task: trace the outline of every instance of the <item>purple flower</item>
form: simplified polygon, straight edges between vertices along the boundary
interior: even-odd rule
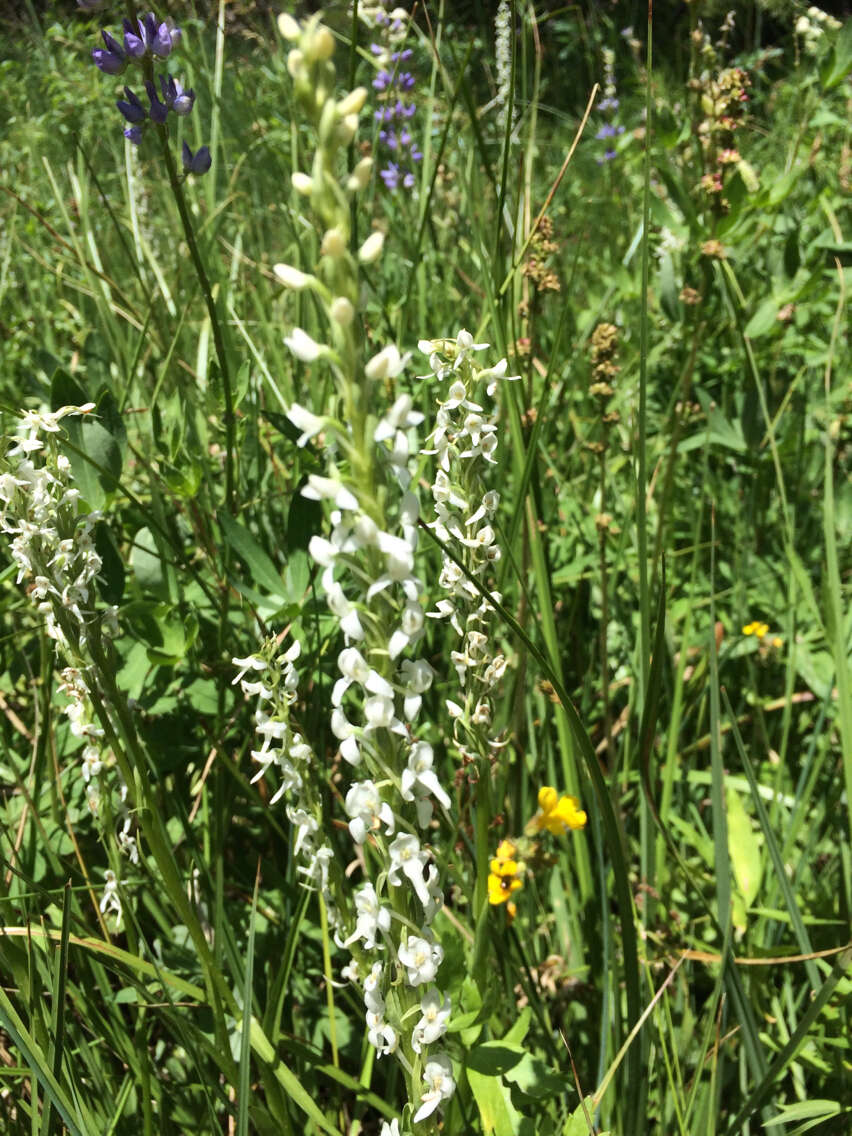
[[[118,109],[129,123],[136,125],[145,121],[148,116],[148,112],[139,98],[129,87],[125,86],[124,90],[127,97],[127,101],[119,100],[115,103]]]
[[[169,106],[159,100],[155,86],[151,80],[145,82],[145,86],[150,102],[150,116],[153,121],[158,124],[165,124],[168,114]]]
[[[106,49],[98,48],[93,49],[92,55],[95,65],[106,74],[115,75],[121,74],[127,66],[128,59],[123,47],[105,30],[101,31]]]
[[[610,123],[606,123],[599,129],[595,136],[596,140],[602,140],[616,135],[616,129],[614,125]]]
[[[182,155],[183,167],[187,174],[202,175],[209,171],[212,160],[209,147],[205,145],[201,146],[194,155],[188,145],[184,140],[182,151]]]
[[[132,143],[138,146],[142,140],[143,134],[143,128],[140,126],[132,126],[124,129],[124,136]]]
[[[137,20],[138,36],[134,28],[132,22],[126,18],[123,23],[124,31],[124,45],[128,55],[141,60],[148,52],[160,58],[165,58],[171,53],[173,46],[172,36],[168,25],[164,22],[158,24],[154,13],[150,13]]]
[[[384,91],[390,84],[392,80],[392,74],[382,68],[378,73],[372,82],[373,87],[378,91]]]
[[[170,76],[160,76],[159,80],[164,100],[168,108],[173,110],[179,116],[186,116],[192,111],[196,95],[193,89],[185,90],[180,81]]]
[[[611,110],[617,110],[620,104],[618,98],[612,97],[606,97],[598,104],[598,108],[600,111]]]
[[[396,189],[398,185],[400,176],[400,171],[399,166],[395,163],[389,163],[388,166],[380,171],[380,175],[386,187],[390,190]]]

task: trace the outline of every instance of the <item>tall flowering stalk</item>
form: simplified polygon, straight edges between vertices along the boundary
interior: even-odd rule
[[[136,65],[140,69],[147,98],[147,105],[129,85],[124,87],[124,98],[117,100],[116,105],[127,123],[124,136],[135,145],[139,145],[149,124],[166,125],[170,114],[183,118],[191,113],[196,99],[194,90],[184,88],[180,80],[167,73],[154,76],[154,63],[166,60],[183,39],[180,29],[158,19],[152,11],[134,21],[124,19],[122,36],[119,40],[104,28],[101,33],[104,47],[92,50],[93,63],[104,73],[111,76],[121,76],[129,66]],[[211,163],[209,148],[203,145],[195,154],[184,141],[182,155],[185,173],[202,174],[209,170]]]
[[[283,263],[274,270],[285,287],[314,292],[327,323],[322,343],[295,327],[284,341],[298,360],[329,365],[335,381],[334,405],[316,410],[293,404],[288,417],[301,432],[301,444],[322,433],[327,466],[325,475],[310,475],[303,494],[328,505],[329,533],[313,538],[308,549],[319,571],[326,602],[338,625],[342,641],[331,699],[330,728],[352,779],[342,792],[349,833],[365,874],[356,891],[333,897],[328,915],[337,943],[352,954],[344,975],[359,986],[363,998],[367,1036],[381,1056],[393,1054],[406,1072],[414,1123],[427,1122],[454,1090],[452,1063],[439,1047],[452,1006],[435,981],[444,954],[432,926],[443,900],[439,869],[427,836],[434,811],[449,810],[452,801],[433,767],[433,749],[419,734],[422,697],[432,683],[432,668],[417,652],[425,627],[421,582],[414,571],[419,505],[413,489],[412,430],[423,420],[405,393],[389,408],[375,409],[386,381],[399,376],[410,358],[391,343],[365,361],[357,310],[359,295],[358,262],[371,263],[381,255],[382,236],[372,233],[353,257],[349,249],[351,201],[369,182],[372,160],[364,159],[349,176],[339,174],[341,150],[353,140],[368,92],[362,88],[335,99],[334,40],[316,17],[302,25],[283,15],[278,26],[292,46],[287,59],[297,97],[317,132],[311,172],[293,174],[294,189],[308,198],[323,234],[319,262],[313,275]],[[328,899],[332,889],[315,866],[332,823],[319,802],[310,809],[298,803],[308,779],[320,777],[314,762],[307,761],[287,797],[303,867]],[[267,768],[261,745],[256,758]]]
[[[137,147],[150,129],[157,137],[171,190],[177,206],[193,266],[209,316],[216,355],[221,375],[224,399],[225,455],[225,492],[229,509],[236,510],[235,450],[236,440],[233,389],[225,323],[199,248],[184,191],[184,181],[191,175],[203,175],[210,170],[213,159],[206,144],[195,151],[183,140],[181,154],[183,177],[179,176],[174,157],[170,149],[169,125],[192,112],[196,98],[194,90],[184,88],[181,81],[168,73],[154,76],[155,61],[167,59],[182,39],[181,30],[149,13],[133,21],[125,19],[121,41],[104,29],[101,34],[105,47],[92,50],[93,63],[108,76],[120,76],[132,64],[140,69],[148,101],[148,106],[131,87],[125,85],[124,96],[115,103],[126,121],[125,137]],[[229,591],[224,588],[222,605],[224,625]]]
[[[494,20],[495,45],[496,94],[492,104],[499,109],[509,107],[509,118],[513,130],[517,124],[518,115],[512,84],[512,38],[513,32],[512,9],[509,0],[500,0]]]
[[[614,140],[625,132],[625,127],[617,121],[620,104],[615,77],[615,54],[613,49],[604,47],[601,52],[604,68],[604,96],[599,103],[597,109],[605,116],[605,120],[595,134],[595,139],[605,143],[604,155],[597,158],[598,165],[616,159],[617,153],[614,147]]]
[[[358,12],[374,34],[369,48],[378,69],[372,83],[378,105],[373,115],[378,126],[378,151],[384,161],[378,173],[387,190],[413,189],[416,182],[415,167],[423,158],[412,131],[412,121],[417,109],[413,96],[415,77],[409,66],[414,51],[404,46],[409,31],[410,15],[404,8],[396,7],[389,12],[383,4],[359,5]]]

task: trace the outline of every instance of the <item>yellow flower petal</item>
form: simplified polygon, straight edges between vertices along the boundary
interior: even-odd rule
[[[488,876],[488,896],[489,904],[497,906],[508,901],[512,893],[522,888],[522,880],[512,876],[501,876],[493,873]]]
[[[491,873],[499,877],[513,877],[517,875],[519,871],[519,864],[513,860],[505,860],[497,858],[491,860],[489,865]]]
[[[532,819],[531,826],[538,831],[545,829],[555,835],[563,835],[567,829],[576,830],[581,829],[586,825],[587,814],[579,808],[579,803],[576,798],[567,796],[559,797],[555,789],[548,787],[544,787],[539,791],[538,798],[541,811]]]
[[[538,795],[538,803],[540,808],[543,813],[547,813],[551,811],[556,804],[558,799],[558,794],[555,788],[546,786],[540,789]]]

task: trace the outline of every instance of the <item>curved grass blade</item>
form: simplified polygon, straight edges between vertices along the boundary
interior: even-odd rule
[[[61,1118],[71,1136],[88,1136],[75,1117],[75,1111],[68,1097],[55,1076],[46,1055],[34,1037],[30,1034],[5,991],[0,986],[0,1022],[9,1034],[14,1044],[20,1051],[24,1061],[30,1065],[45,1095]]]

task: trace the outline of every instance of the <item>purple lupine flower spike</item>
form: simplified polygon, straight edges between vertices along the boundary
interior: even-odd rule
[[[413,56],[413,49],[402,46],[407,30],[407,19],[379,11],[372,16],[377,42],[370,45],[371,54],[376,58],[377,69],[372,82],[379,105],[374,113],[374,119],[379,124],[378,141],[387,153],[388,159],[379,171],[380,180],[388,190],[413,189],[416,180],[412,166],[423,158],[408,124],[417,110],[410,94],[415,86],[415,75],[410,71],[401,69]]]
[[[145,86],[150,102],[150,116],[153,121],[158,124],[164,124],[168,116],[169,106],[165,103],[160,101],[154,84],[149,80],[145,82]]]
[[[187,174],[202,175],[209,171],[212,161],[209,147],[205,145],[201,146],[194,155],[192,151],[184,140],[182,151],[182,155],[183,167]]]
[[[148,116],[148,112],[137,95],[129,88],[129,87],[125,87],[125,93],[127,97],[127,101],[119,100],[115,103],[118,109],[129,123],[136,125],[140,124],[146,120]]]
[[[127,66],[128,60],[127,55],[123,48],[105,29],[101,32],[106,49],[98,48],[93,49],[92,55],[95,65],[106,74],[115,75],[121,74]]]

